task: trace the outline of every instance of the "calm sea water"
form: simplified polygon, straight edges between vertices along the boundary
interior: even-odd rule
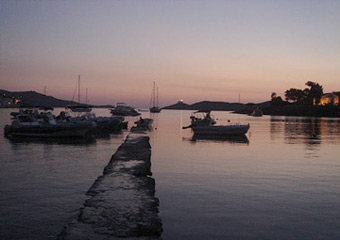
[[[219,124],[226,124],[228,119],[233,123],[250,123],[250,129],[246,139],[192,139],[191,129],[182,130],[182,126],[189,125],[190,111],[178,111],[164,110],[159,114],[150,115],[154,118],[154,130],[150,133],[152,149],[152,170],[156,183],[156,195],[160,200],[160,213],[164,230],[163,239],[340,239],[340,119],[284,117],[273,117],[267,116],[256,118],[224,112],[213,112]],[[1,149],[0,182],[0,239],[54,239],[61,229],[78,210],[85,198],[85,193],[102,170],[125,137],[127,131],[109,138],[99,139],[92,143],[28,142],[12,142],[4,138],[0,138]],[[8,122],[10,110],[0,109],[0,124],[2,128]],[[108,109],[98,109],[98,115],[108,115]],[[150,117],[149,113],[143,113],[143,117]]]

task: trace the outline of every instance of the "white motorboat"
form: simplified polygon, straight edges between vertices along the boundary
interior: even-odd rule
[[[245,135],[251,126],[248,124],[245,125],[241,124],[216,125],[215,126],[216,122],[214,119],[210,114],[210,111],[198,111],[193,114],[195,114],[199,113],[203,114],[203,117],[198,117],[195,115],[193,115],[189,118],[191,118],[191,125],[184,127],[183,128],[183,129],[190,128],[192,129],[195,135],[206,136],[210,135],[215,136],[232,136]]]
[[[37,119],[33,114],[20,114],[12,121],[11,125],[5,125],[4,132],[5,136],[10,137],[28,137],[51,138],[59,138],[82,137],[86,137],[90,130],[95,127],[95,123],[83,122],[74,123],[72,122],[57,122],[53,115],[50,113],[44,114],[41,118]]]
[[[141,115],[140,113],[136,111],[133,107],[128,106],[121,102],[122,103],[117,103],[117,104],[113,109],[112,107],[111,111],[110,111],[112,115],[123,116],[137,116]]]
[[[76,112],[76,116],[72,117],[70,113],[61,112],[59,116],[55,117],[59,120],[57,121],[62,121],[66,120],[70,122],[94,122],[96,125],[96,129],[102,131],[102,133],[109,133],[119,131],[122,129],[124,124],[128,124],[124,121],[124,117],[120,116],[104,117],[100,116],[96,116],[95,113],[91,112]]]

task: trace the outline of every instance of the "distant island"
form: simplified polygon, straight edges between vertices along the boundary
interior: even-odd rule
[[[175,104],[164,107],[161,109],[166,109],[187,110],[197,110],[206,111],[210,110],[219,111],[237,111],[241,110],[244,106],[246,104],[236,103],[223,102],[215,101],[203,101],[195,103],[190,105],[183,102],[184,101],[180,101]]]
[[[229,111],[240,114],[250,114],[256,109],[261,109],[264,115],[281,116],[299,116],[322,117],[340,117],[340,92],[324,93],[322,86],[317,83],[311,82],[307,82],[306,85],[310,87],[302,90],[293,88],[289,89],[285,92],[285,100],[284,100],[274,92],[270,95],[272,100],[260,103],[249,103],[245,104],[239,103],[234,103],[215,101],[202,101],[192,104],[188,104],[181,101],[171,105],[163,107],[162,109],[186,110],[215,111]],[[71,105],[77,105],[78,103],[71,101],[63,100],[32,91],[28,91],[12,92],[4,90],[0,90],[0,107],[4,108],[15,107],[65,107]],[[112,108],[112,105],[92,105],[92,107],[103,108]]]
[[[77,105],[77,102],[58,99],[54,97],[45,95],[34,91],[24,91],[12,92],[0,89],[0,107],[3,108],[29,107],[64,107],[72,105]],[[93,106],[91,107],[106,108],[110,108],[114,106],[110,105],[99,105],[97,106]],[[86,105],[85,103],[81,105]]]
[[[161,109],[185,110],[206,111],[231,111],[237,114],[246,114],[250,115],[255,109],[261,109],[264,115],[281,116],[298,116],[321,117],[340,117],[340,107],[332,105],[322,105],[318,106],[308,105],[300,105],[296,103],[291,103],[287,101],[276,101],[274,100],[256,104],[252,103],[245,104],[239,103],[218,102],[208,101],[204,101],[196,103],[190,105],[182,102],[181,101],[175,104],[167,106]]]

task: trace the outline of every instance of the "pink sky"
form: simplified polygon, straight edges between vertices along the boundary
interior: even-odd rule
[[[88,88],[90,104],[114,104],[122,101],[137,107],[149,107],[153,81],[159,86],[160,106],[168,105],[183,99],[187,104],[203,100],[237,102],[240,94],[242,103],[268,101],[272,92],[282,96],[284,91],[289,88],[303,88],[306,81],[315,81],[323,86],[325,92],[340,91],[340,1],[165,1],[161,2],[155,1],[9,1],[0,2],[1,11],[0,18],[1,39],[0,46],[0,88],[12,91],[21,91],[32,90],[43,93],[45,85],[47,89],[47,95],[71,101],[79,73],[81,75],[82,101],[85,101],[85,88]]]

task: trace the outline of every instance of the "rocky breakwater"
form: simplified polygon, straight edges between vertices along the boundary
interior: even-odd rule
[[[161,239],[162,227],[161,220],[158,215],[159,200],[155,196],[155,180],[150,177],[151,173],[151,163],[150,159],[151,155],[151,147],[149,143],[149,137],[145,136],[135,136],[130,134],[112,157],[109,163],[105,168],[102,176],[98,177],[87,193],[91,197],[85,201],[84,206],[76,218],[69,223],[58,237],[59,240],[92,239],[98,240],[121,239]]]

